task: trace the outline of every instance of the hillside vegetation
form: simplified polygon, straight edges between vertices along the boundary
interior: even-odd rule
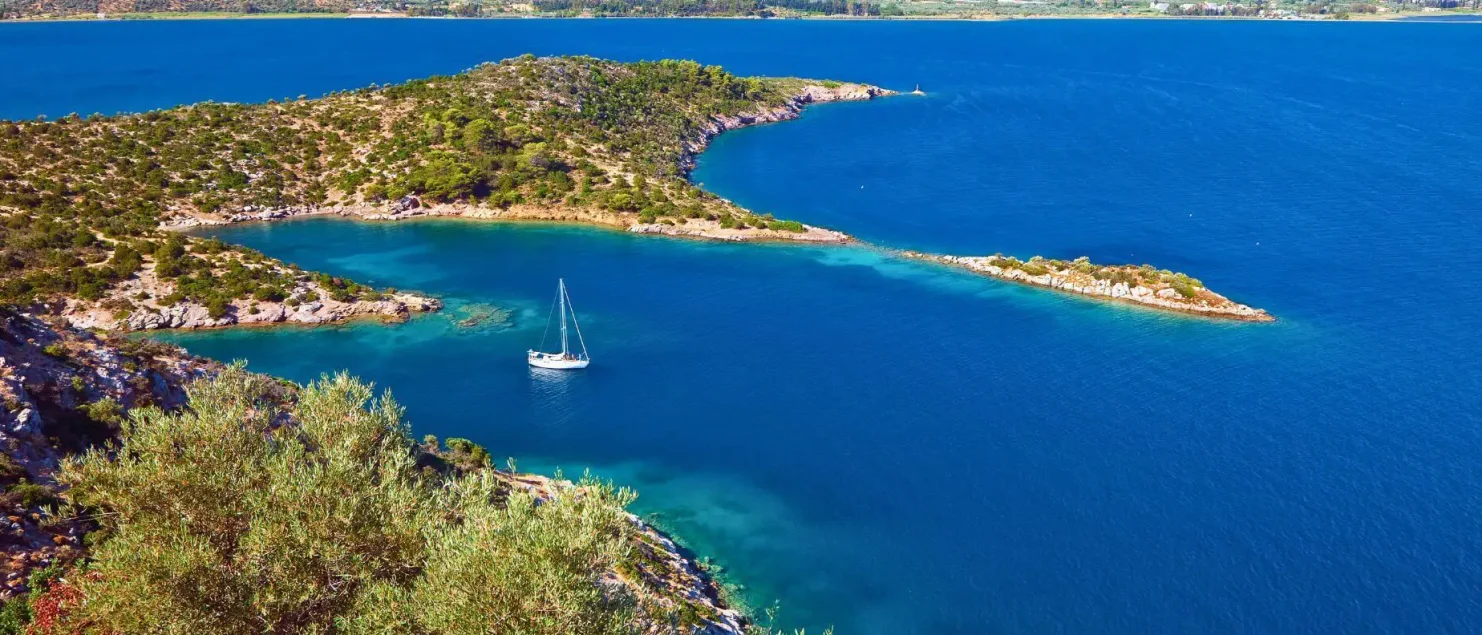
[[[341,375],[308,385],[286,409],[273,402],[279,387],[267,378],[230,370],[190,388],[190,410],[173,413],[145,409],[124,423],[119,438],[126,453],[116,458],[102,447],[65,463],[61,478],[70,500],[100,513],[103,534],[89,564],[66,581],[77,602],[64,606],[57,633],[85,623],[96,632],[263,633],[464,633],[507,632],[564,634],[629,632],[638,609],[636,599],[619,584],[604,588],[600,579],[628,554],[632,528],[623,509],[632,494],[596,483],[539,504],[532,492],[514,489],[487,469],[445,478],[434,468],[421,469],[397,405],[388,398],[373,401],[370,387]]]
[[[340,93],[317,99],[298,98],[255,105],[207,103],[139,114],[0,122],[0,304],[26,304],[66,297],[101,303],[123,316],[142,305],[152,309],[187,300],[213,308],[213,314],[254,302],[309,302],[332,295],[337,301],[378,300],[380,293],[348,281],[311,275],[242,248],[160,232],[161,222],[224,217],[267,210],[335,205],[390,210],[455,203],[496,210],[518,205],[567,210],[622,226],[640,222],[679,224],[698,218],[723,227],[802,231],[803,226],[757,216],[703,192],[683,179],[687,156],[715,125],[713,117],[782,108],[804,87],[801,80],[744,78],[687,60],[623,64],[587,58],[535,58],[528,55],[459,74]],[[160,281],[120,296],[118,283],[142,272]]]

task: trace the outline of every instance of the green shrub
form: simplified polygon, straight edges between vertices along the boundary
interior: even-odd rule
[[[44,590],[52,585],[52,583],[62,576],[65,570],[61,562],[54,562],[43,568],[35,570],[27,577],[27,585],[33,593]]]
[[[4,452],[0,452],[0,482],[12,482],[26,475],[25,469],[19,464],[8,454]]]
[[[27,508],[54,505],[58,500],[55,493],[52,489],[42,485],[31,483],[25,479],[4,489],[4,497],[11,504],[16,504]]]
[[[581,495],[562,495],[540,503],[526,490],[510,490],[491,469],[434,481],[416,466],[415,451],[398,405],[387,396],[375,401],[371,387],[341,374],[305,386],[284,413],[294,422],[282,426],[272,381],[233,368],[189,387],[190,410],[168,413],[153,408],[136,410],[120,431],[121,451],[93,450],[65,462],[59,477],[74,502],[95,510],[107,537],[93,547],[90,574],[74,581],[84,600],[61,626],[71,629],[85,623],[98,632],[250,633],[265,632],[481,634],[491,632],[545,634],[633,632],[633,598],[598,583],[626,554],[632,529],[624,510],[633,494],[584,478]]]
[[[100,400],[82,406],[81,409],[91,420],[116,426],[122,423],[124,417],[122,406],[110,397],[106,397]]]
[[[32,620],[27,596],[14,597],[0,605],[0,635],[24,635],[28,624]]]
[[[255,300],[267,302],[278,302],[282,301],[285,295],[281,289],[271,286],[261,286],[252,294]]]
[[[456,464],[467,467],[479,467],[492,465],[492,458],[485,448],[467,439],[461,438],[448,438],[445,442],[450,454],[450,459]]]
[[[1048,268],[1039,262],[1031,261],[1020,266],[1020,269],[1031,276],[1037,276],[1045,274],[1049,272]]]

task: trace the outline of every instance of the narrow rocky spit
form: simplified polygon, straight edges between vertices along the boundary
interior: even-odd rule
[[[398,292],[378,294],[372,299],[335,300],[332,293],[307,273],[291,271],[279,263],[263,264],[296,278],[293,286],[281,301],[238,299],[228,304],[225,311],[215,314],[205,305],[191,301],[169,303],[165,301],[174,289],[174,283],[159,280],[152,266],[144,266],[132,277],[110,288],[101,300],[93,301],[69,298],[50,308],[73,327],[125,331],[220,328],[237,325],[301,324],[312,325],[346,322],[355,319],[377,319],[396,322],[406,320],[414,313],[438,311],[443,304],[437,299],[412,293]]]
[[[1155,309],[1214,318],[1250,322],[1272,322],[1276,319],[1266,311],[1235,302],[1206,288],[1197,280],[1172,272],[1157,270],[1149,266],[1115,265],[1094,265],[1084,258],[1073,261],[1048,260],[1038,257],[1025,261],[1000,256],[972,257],[931,254],[903,250],[897,254],[909,259],[933,262],[1001,280],[1109,301],[1123,302]]]

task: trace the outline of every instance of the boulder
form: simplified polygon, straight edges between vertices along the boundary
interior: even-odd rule
[[[390,205],[391,213],[399,213],[414,209],[421,207],[420,201],[415,196],[409,195],[405,195]]]

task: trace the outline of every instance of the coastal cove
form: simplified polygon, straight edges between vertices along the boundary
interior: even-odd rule
[[[269,21],[0,25],[0,53],[47,60],[0,77],[0,112],[9,117],[142,109],[210,99],[254,102],[449,72],[520,53],[578,53],[629,60],[687,56],[743,75],[837,77],[900,89],[920,83],[928,96],[809,108],[798,121],[725,133],[700,157],[692,180],[750,210],[846,231],[869,243],[939,254],[1003,253],[1153,264],[1198,276],[1212,288],[1281,318],[1269,326],[1191,319],[1011,285],[861,247],[676,241],[579,227],[430,220],[374,224],[319,218],[193,230],[377,288],[414,289],[440,299],[445,310],[402,323],[161,334],[193,352],[301,381],[341,367],[394,391],[416,432],[470,438],[534,471],[593,469],[640,491],[635,509],[723,567],[753,604],[782,603],[782,624],[850,633],[1473,632],[1482,623],[1478,496],[1479,326],[1476,185],[1451,175],[1476,171],[1478,67],[1472,30],[1425,24],[1354,25],[1068,21],[985,24],[701,21]],[[552,378],[530,373],[520,355],[539,340],[556,276],[569,282],[595,362],[586,373]],[[1438,270],[1456,272],[1455,292],[1424,284]],[[133,56],[100,55],[127,40],[141,45]]]
[[[845,484],[895,462],[884,448],[904,443],[912,456],[935,455],[926,445],[946,428],[909,440],[925,418],[946,422],[978,420],[968,410],[999,391],[1023,390],[1017,380],[984,394],[970,387],[974,377],[998,375],[992,367],[1088,321],[1099,326],[1074,339],[1083,345],[1114,334],[1128,319],[1168,340],[1164,352],[1211,336],[1238,348],[1244,326],[1126,308],[982,279],[863,247],[687,242],[575,227],[433,219],[391,224],[312,218],[282,223],[253,223],[206,230],[211,235],[273,253],[295,263],[383,285],[420,289],[443,299],[447,308],[391,329],[369,324],[303,329],[161,333],[157,336],[213,358],[247,357],[255,369],[299,380],[315,376],[330,359],[392,391],[408,406],[418,432],[465,436],[518,459],[521,469],[594,470],[640,490],[636,510],[724,568],[727,580],[747,585],[741,597],[756,606],[782,600],[786,623],[802,626],[853,625],[876,632],[895,632],[922,619],[913,603],[897,598],[869,621],[849,620],[855,597],[895,597],[901,590],[878,585],[850,554],[876,553],[912,587],[931,588],[934,571],[951,567],[949,554],[911,543],[894,550],[879,543],[874,513],[915,515],[896,501],[860,501]],[[502,359],[539,341],[549,307],[547,283],[561,275],[571,284],[596,361],[582,376],[542,375]],[[913,390],[927,390],[924,404],[894,393],[866,400],[817,379],[848,367],[867,367],[877,355],[898,361]],[[814,459],[798,464],[770,446],[828,446],[850,431],[851,421],[876,421],[863,431],[884,446],[848,461]],[[977,334],[1008,328],[1026,345],[974,362],[955,353],[939,359],[909,352],[973,350]],[[947,464],[905,479],[901,486],[917,491],[974,461],[952,452]],[[459,327],[468,305],[492,305],[512,310],[507,320]],[[803,494],[786,483],[813,470],[840,471]],[[802,412],[816,424],[795,434],[785,432]],[[470,415],[484,399],[503,405],[486,416]],[[1237,358],[1256,364],[1264,353],[1244,350]],[[631,460],[656,451],[667,457],[661,462]],[[713,399],[729,412],[695,410]],[[788,309],[765,300],[781,290]],[[757,337],[767,339],[766,352],[756,355]],[[959,369],[943,376],[938,363]]]

